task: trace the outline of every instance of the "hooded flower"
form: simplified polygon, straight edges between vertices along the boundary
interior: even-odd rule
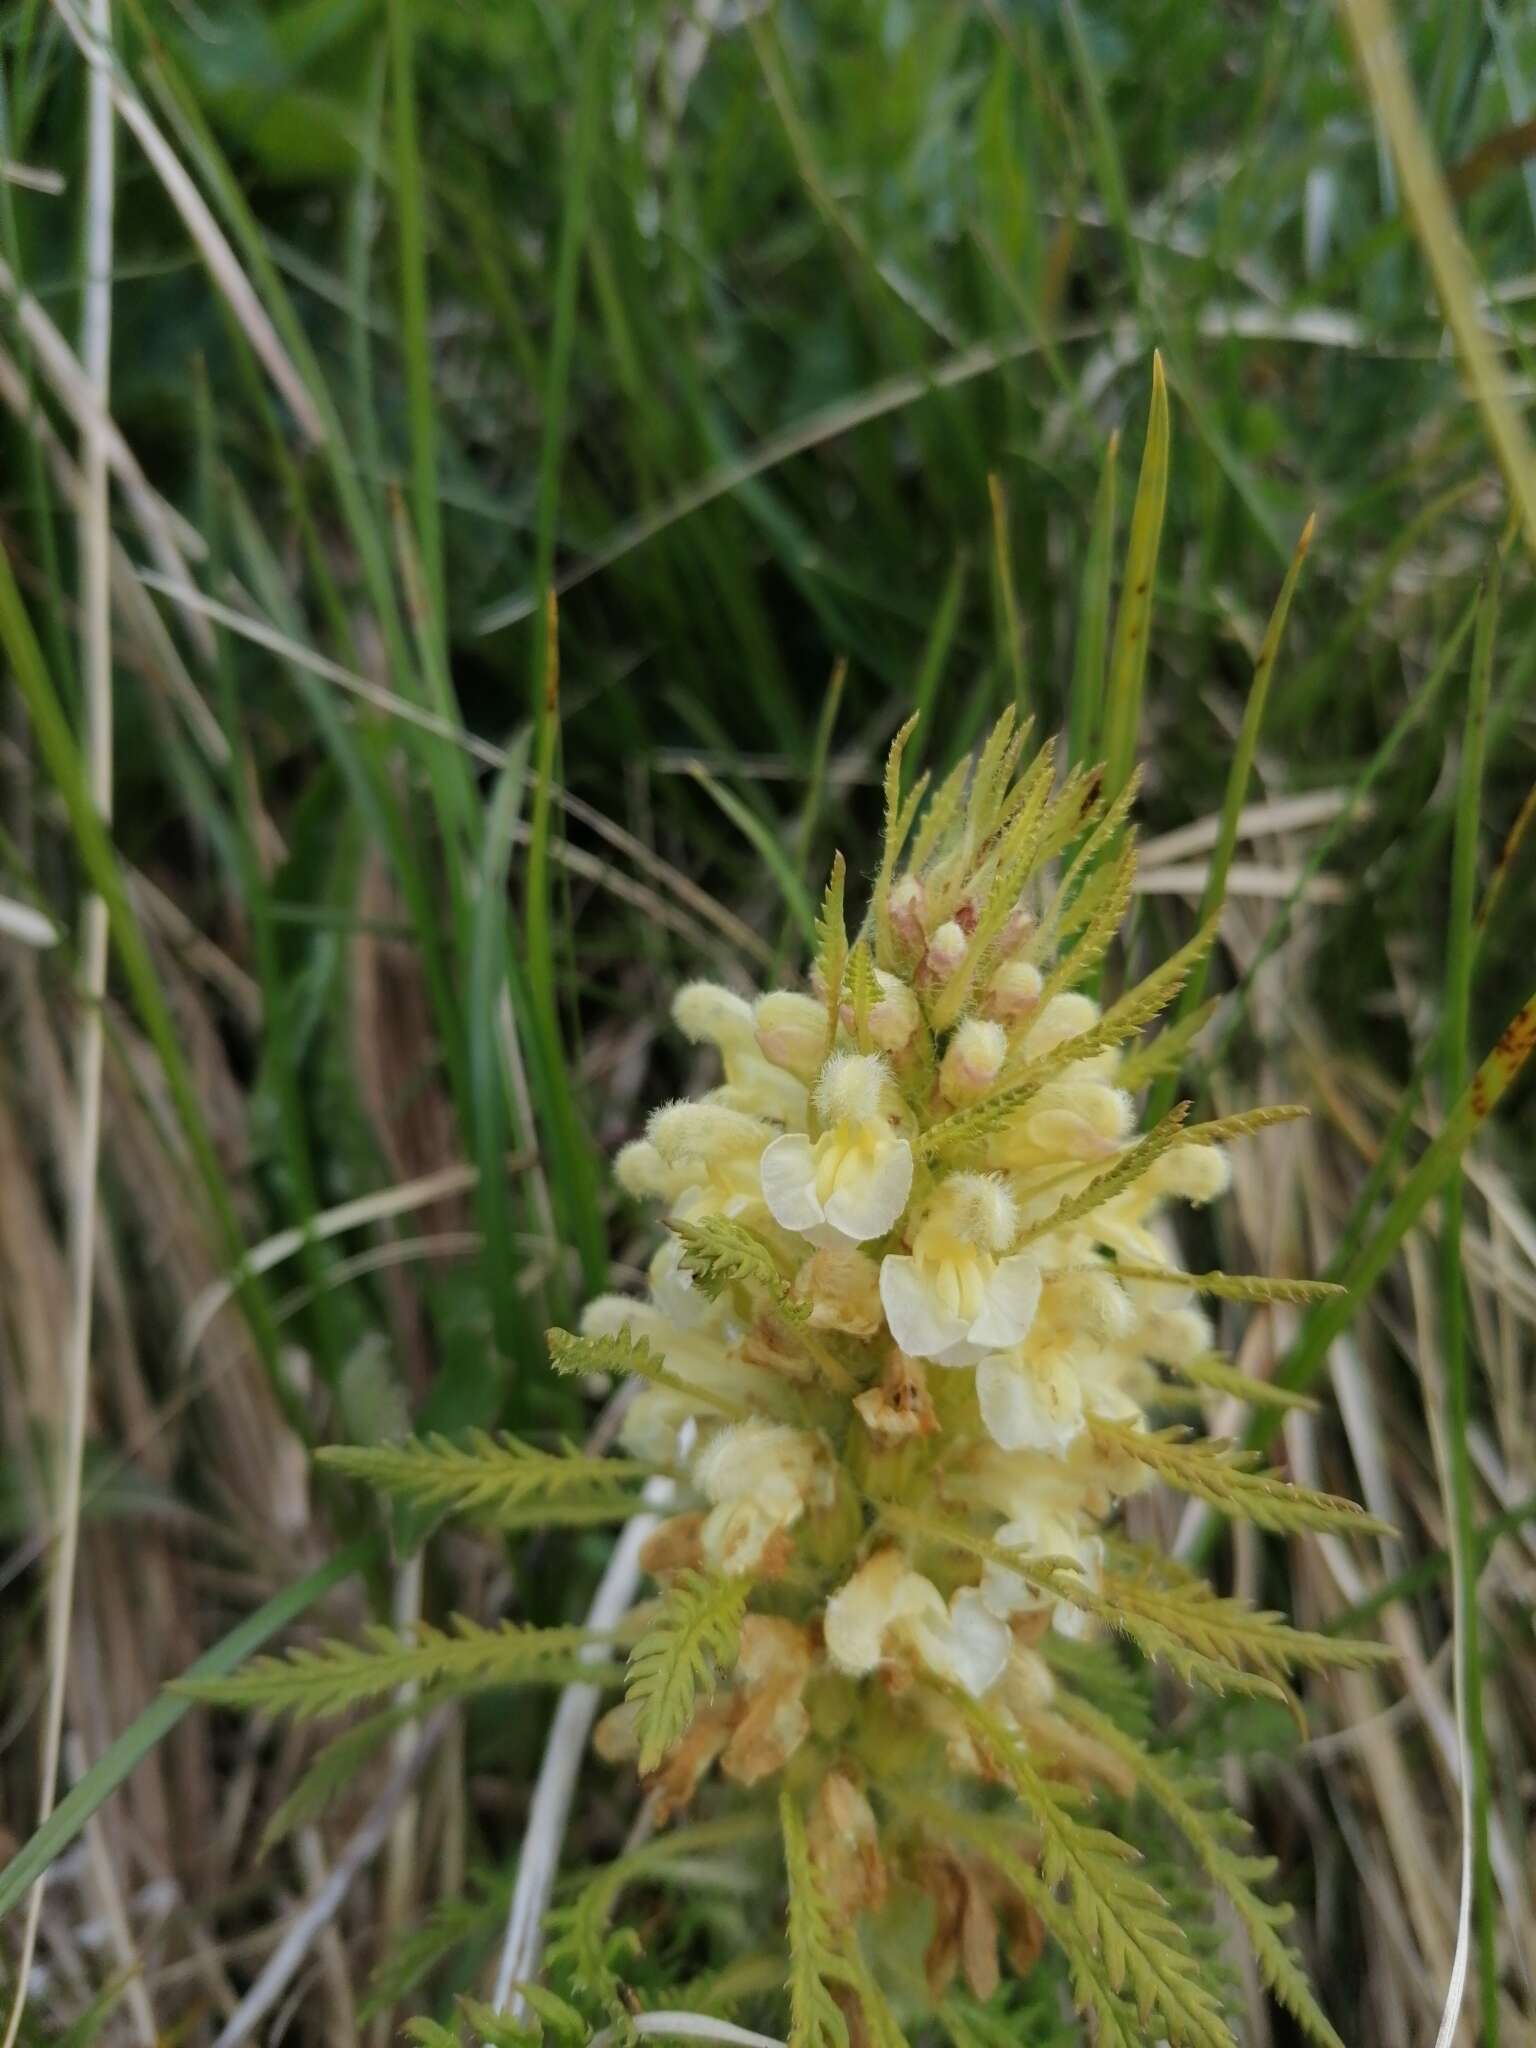
[[[931,1200],[913,1239],[911,1255],[887,1255],[881,1267],[881,1295],[893,1338],[906,1353],[947,1366],[965,1365],[1021,1342],[1032,1324],[1040,1294],[1042,1272],[1029,1254],[1004,1255],[1017,1236],[1017,1208],[1006,1182],[998,1176],[963,1173],[950,1176]]]
[[[815,1089],[815,1102],[826,1128],[816,1140],[794,1132],[774,1140],[761,1155],[762,1195],[776,1223],[823,1246],[856,1243],[882,1236],[898,1221],[906,1206],[914,1176],[911,1144],[894,1131],[886,1108],[892,1087],[888,1068],[879,1056],[838,1052],[824,1064]]]

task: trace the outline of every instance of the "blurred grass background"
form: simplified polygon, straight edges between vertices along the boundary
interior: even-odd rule
[[[68,1346],[82,890],[106,895],[116,943],[106,998],[100,1225],[61,1789],[100,1761],[171,1676],[288,1588],[332,1631],[369,1616],[578,1613],[607,1539],[367,1558],[338,1588],[306,1581],[377,1518],[307,1462],[313,1444],[419,1426],[582,1432],[589,1404],[543,1370],[542,1328],[647,1256],[643,1221],[615,1205],[603,1160],[690,1071],[665,1019],[679,980],[792,972],[831,851],[868,872],[884,745],[915,703],[930,765],[946,766],[1008,702],[1089,738],[1158,348],[1170,385],[1174,443],[1142,715],[1143,939],[1150,954],[1190,932],[1264,626],[1308,513],[1319,521],[1262,725],[1213,992],[1227,997],[1185,1075],[1201,1100],[1302,1099],[1315,1120],[1254,1153],[1208,1249],[1233,1269],[1320,1271],[1370,1227],[1445,1106],[1444,989],[1477,1060],[1530,990],[1533,599],[1520,541],[1502,578],[1480,782],[1461,776],[1463,886],[1452,883],[1475,602],[1507,520],[1506,497],[1341,23],[1329,5],[582,0],[309,0],[281,8],[123,0],[114,11],[110,434],[75,357],[87,295],[89,26],[66,0],[17,0],[0,23],[0,535],[15,578],[0,756],[0,893],[62,932],[53,949],[0,939],[0,1396],[4,1417],[4,1826],[16,1847],[36,1825],[49,1550],[67,1513]],[[1328,1353],[1338,1407],[1285,1445],[1399,1526],[1377,1555],[1240,1542],[1218,1568],[1315,1625],[1374,1598],[1405,1658],[1405,1685],[1352,1678],[1318,1696],[1310,1747],[1245,1713],[1207,1732],[1300,1903],[1324,2001],[1351,2042],[1432,2040],[1455,1943],[1459,1825],[1445,1501],[1435,1454],[1443,1372],[1460,1370],[1427,1210],[1364,1317]],[[378,1780],[257,1863],[254,1843],[306,1760],[306,1736],[169,1713],[119,1795],[99,1776],[48,1889],[30,2026],[212,2039],[304,1896],[323,1882]],[[1482,1589],[1495,1982],[1480,2024],[1529,2027],[1535,1950],[1526,1875],[1533,1794],[1531,1337],[1536,1261],[1526,1093],[1472,1155],[1458,1256],[1467,1284],[1469,1526],[1489,1526]],[[1536,21],[1494,0],[1453,0],[1400,21],[1433,152],[1449,168],[1506,399],[1524,404],[1536,266]],[[291,2019],[298,2039],[359,2040],[358,1987],[433,1906],[512,1858],[543,1724],[478,1708],[444,1740],[416,1803],[303,1963]],[[114,830],[91,836],[80,526],[93,445],[112,474]],[[1297,1337],[1284,1309],[1251,1319],[1244,1360],[1262,1370]],[[496,1899],[438,1980],[473,1983]],[[604,1781],[577,1833],[610,1841],[618,1791]],[[1251,2039],[1285,2038],[1247,1985]]]

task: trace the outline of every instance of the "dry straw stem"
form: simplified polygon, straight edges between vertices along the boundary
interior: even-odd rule
[[[213,2048],[240,2048],[278,2001],[341,1906],[355,1879],[385,1844],[404,1805],[447,1728],[452,1710],[440,1708],[411,1740],[408,1752],[399,1758],[375,1802],[320,1886],[286,1929],[281,1941],[218,2035]]]
[[[494,2010],[515,2019],[527,2018],[527,2003],[517,1985],[537,1978],[543,1953],[546,1914],[553,1891],[576,1784],[601,1696],[598,1687],[573,1683],[561,1693],[533,1792],[491,2001]],[[595,1635],[614,1630],[632,1605],[641,1580],[640,1552],[656,1525],[656,1514],[670,1505],[675,1489],[670,1479],[658,1476],[648,1481],[644,1493],[648,1511],[628,1522],[607,1564],[588,1611],[585,1627]],[[602,1656],[601,1643],[582,1655]]]
[[[79,1538],[96,1266],[98,1182],[105,1040],[104,1017],[109,935],[106,904],[94,893],[85,901],[81,933],[80,1018],[76,1055],[77,1116],[69,1190],[69,1323],[63,1371],[64,1426],[58,1480],[60,1539],[53,1563],[48,1615],[48,1666],[41,1741],[38,1826],[45,1826],[52,1812],[59,1769]],[[81,351],[84,374],[95,401],[83,445],[80,541],[88,794],[104,822],[111,815],[113,768],[109,465],[104,433],[110,376],[114,205],[114,143],[111,99],[100,73],[93,73],[88,96],[85,263]],[[44,1870],[28,1898],[12,2003],[3,2048],[13,2048],[22,2024],[47,1878]],[[103,34],[109,23],[110,0],[90,0],[93,31]]]

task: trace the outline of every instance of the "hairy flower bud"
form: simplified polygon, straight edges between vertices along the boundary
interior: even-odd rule
[[[981,1007],[988,1016],[1013,1023],[1029,1015],[1038,1005],[1044,984],[1040,970],[1032,962],[1008,960],[999,968],[988,985]]]
[[[771,991],[759,999],[754,1012],[756,1043],[766,1060],[808,1083],[814,1079],[828,1050],[826,1005],[801,992]]]
[[[923,973],[925,980],[935,983],[947,982],[964,960],[969,943],[965,927],[953,918],[940,925],[929,941],[923,960]]]
[[[1007,1037],[1000,1023],[971,1017],[961,1022],[952,1036],[940,1066],[939,1077],[940,1088],[948,1101],[959,1106],[975,1101],[995,1085],[1009,1051]]]

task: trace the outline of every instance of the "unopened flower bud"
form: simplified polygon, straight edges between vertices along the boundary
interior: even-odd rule
[[[1230,1182],[1230,1166],[1226,1154],[1216,1145],[1187,1144],[1174,1147],[1155,1162],[1150,1178],[1160,1193],[1176,1196],[1198,1204],[1209,1202],[1225,1192]]]
[[[895,1055],[901,1053],[910,1045],[921,1027],[922,1015],[919,1003],[908,985],[884,971],[877,970],[876,977],[880,995],[869,1011],[868,1023],[871,1039],[879,1050]]]
[[[1027,1054],[1031,1059],[1041,1057],[1067,1041],[1088,1031],[1100,1018],[1099,1006],[1090,998],[1078,993],[1068,993],[1053,997],[1030,1028],[1026,1043]]]
[[[993,977],[984,995],[983,1006],[989,1016],[1013,1022],[1027,1015],[1036,1008],[1043,988],[1043,978],[1038,967],[1029,961],[1009,960],[1004,963]]]
[[[998,1022],[969,1017],[957,1027],[945,1052],[939,1071],[939,1081],[942,1092],[951,1103],[962,1105],[975,1101],[987,1092],[996,1081],[1007,1055],[1008,1045],[1006,1033]]]
[[[914,955],[921,956],[926,945],[926,891],[919,877],[907,873],[892,884],[889,900],[889,912],[893,931],[900,942]]]
[[[760,998],[754,1012],[757,1045],[767,1061],[807,1082],[813,1079],[826,1053],[828,1035],[826,1006],[813,998],[793,991],[773,991]]]
[[[926,978],[938,982],[947,981],[959,967],[965,957],[969,942],[964,928],[957,920],[951,919],[940,925],[929,941],[923,962],[923,971]]]
[[[672,1006],[673,1020],[685,1036],[693,1042],[706,1042],[721,1048],[738,1046],[752,1039],[753,1008],[743,997],[720,985],[700,980],[686,985],[676,993]]]
[[[759,1119],[716,1103],[680,1101],[660,1107],[649,1119],[646,1133],[652,1147],[670,1167],[760,1147],[769,1132]]]
[[[647,1140],[635,1140],[621,1148],[614,1162],[615,1176],[624,1192],[636,1199],[665,1197],[674,1191],[674,1177],[654,1145]]]
[[[1032,935],[1038,923],[1035,915],[1022,902],[1015,905],[1005,921],[997,937],[996,944],[998,953],[1005,958],[1010,955]]]
[[[1143,1312],[1136,1329],[1135,1338],[1138,1348],[1158,1363],[1177,1369],[1212,1349],[1214,1342],[1212,1326],[1204,1312],[1196,1308],[1171,1308]]]
[[[815,1088],[816,1106],[827,1124],[863,1124],[879,1115],[889,1078],[884,1061],[874,1056],[840,1051],[826,1061]]]

